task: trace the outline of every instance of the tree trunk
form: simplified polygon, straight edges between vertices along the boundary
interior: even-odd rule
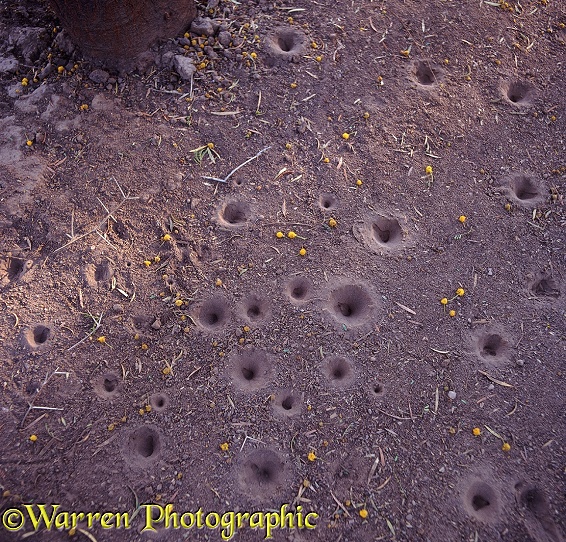
[[[84,56],[95,63],[112,69],[125,70],[131,69],[137,56],[147,50],[151,44],[159,39],[167,39],[177,35],[188,27],[196,15],[196,6],[193,0],[49,0],[65,29],[73,41],[81,50]]]

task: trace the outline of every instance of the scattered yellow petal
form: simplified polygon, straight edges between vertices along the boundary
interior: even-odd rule
[[[33,141],[28,139],[27,141],[26,139],[26,144],[27,146],[31,146],[33,145]]]
[[[308,460],[312,462],[314,462],[317,458],[316,453],[315,455],[314,451],[310,451],[308,455]]]
[[[100,336],[96,339],[97,341],[98,342],[102,344],[105,344],[106,343],[106,339],[105,336]]]
[[[154,261],[155,263],[159,263],[160,261],[160,256],[158,255],[154,257]]]
[[[350,138],[350,134],[346,132],[345,131],[342,135],[342,137],[344,140],[348,140]]]
[[[464,295],[465,291],[463,288],[458,288],[456,291],[456,295],[461,297],[462,296]]]
[[[147,350],[149,348],[147,344],[145,343],[144,342],[141,346],[142,351],[143,350]]]
[[[223,285],[223,281],[219,278],[216,278],[215,282],[215,286],[217,287],[221,287]]]
[[[366,519],[368,517],[368,513],[367,509],[363,508],[361,510],[360,508],[359,514],[362,519]]]
[[[363,113],[363,118],[365,119],[369,119],[370,117],[370,113],[366,111],[366,112]]]
[[[171,241],[172,238],[170,234],[164,234],[161,239],[163,240],[161,241],[167,242]]]
[[[115,429],[115,425],[116,424],[112,423],[108,425],[107,430],[109,431],[113,431]]]
[[[457,219],[462,223],[462,224],[466,222],[466,216],[462,215]]]
[[[176,305],[174,306],[181,307],[183,304],[183,300],[181,299],[177,299],[178,300],[175,300],[174,304]]]
[[[28,79],[24,77],[21,82],[22,87],[23,86],[27,86],[29,82],[29,80]]]
[[[65,70],[64,66],[58,66],[57,70],[59,74],[62,74]]]
[[[445,297],[441,299],[440,302],[443,305],[447,305],[448,303],[448,299]]]
[[[302,247],[299,252],[300,257],[301,256],[305,256],[307,252],[305,248],[303,247]]]
[[[327,157],[324,157],[323,160],[324,163],[329,163],[330,161],[331,160]]]
[[[425,173],[428,175],[432,175],[433,171],[433,170],[432,166],[428,165],[427,165],[425,169]]]
[[[80,108],[78,108],[82,111],[87,111],[89,108],[88,104],[81,104]]]
[[[225,443],[220,444],[220,449],[225,452],[229,450],[229,443],[227,442],[223,442]]]
[[[478,427],[474,427],[472,430],[472,434],[475,436],[480,436],[481,432],[481,429]]]
[[[250,332],[250,327],[246,325],[247,326],[243,326],[243,331],[246,333]]]
[[[356,184],[359,188],[360,185],[361,187],[363,183],[362,180],[358,179],[356,182]]]
[[[311,44],[311,48],[316,49],[318,49],[318,44],[316,42],[312,41]]]
[[[37,435],[33,434],[29,437],[29,440],[32,442],[36,442],[38,438]]]
[[[140,408],[138,412],[140,416],[143,416],[145,414],[145,410],[142,408]]]
[[[511,205],[510,203],[506,203],[504,206],[504,208],[506,211],[510,211],[511,209]]]
[[[322,56],[316,56],[315,59],[317,62],[321,62],[323,58]]]
[[[409,58],[410,52],[407,48],[407,50],[402,50],[401,49],[400,54],[403,56],[407,58],[408,56]]]
[[[152,409],[151,405],[147,404],[146,406],[145,404],[145,411],[149,413],[149,411],[150,413]]]
[[[509,452],[511,448],[510,444],[506,442],[502,444],[502,451],[505,452]]]
[[[297,88],[298,84],[296,82],[292,82],[290,85],[291,88],[293,89]]]
[[[328,224],[331,228],[335,228],[337,226],[337,222],[334,218],[330,218],[328,222]]]
[[[162,374],[166,375],[166,376],[171,374],[171,368],[168,366],[167,366],[163,368],[162,373]]]
[[[297,235],[294,231],[289,231],[287,235],[288,238],[290,239],[294,239]]]
[[[255,59],[257,58],[257,54],[254,52],[253,51],[250,55],[251,58]]]
[[[456,315],[456,311],[454,310],[450,310],[449,312],[449,316],[451,317],[455,317]]]
[[[134,340],[139,340],[140,336],[137,332],[134,336]]]
[[[149,267],[151,265],[151,261],[149,260],[144,260],[144,262],[143,262],[146,267]]]
[[[284,233],[282,231],[278,231],[276,234],[276,236],[279,240],[280,239],[284,237]]]

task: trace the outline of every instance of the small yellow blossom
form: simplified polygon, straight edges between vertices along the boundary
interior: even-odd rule
[[[28,78],[26,78],[24,77],[21,82],[22,87],[23,86],[27,86],[29,82]]]
[[[64,66],[58,66],[57,70],[59,74],[62,74],[65,70]]]
[[[464,289],[460,287],[456,291],[456,295],[461,297],[462,296],[464,295],[465,291]]]
[[[107,430],[109,431],[113,431],[115,429],[115,425],[116,424],[112,423],[108,425]]]
[[[149,267],[151,265],[151,261],[149,260],[144,260],[144,262],[143,262],[146,267]]]
[[[329,163],[330,161],[331,160],[327,157],[324,157],[323,160],[324,163]]]
[[[145,414],[145,410],[142,408],[140,408],[138,412],[140,416],[143,416]]]
[[[337,226],[337,222],[334,218],[330,218],[328,222],[328,224],[331,228],[335,228]]]
[[[314,462],[317,458],[316,453],[315,455],[314,451],[310,451],[308,455],[308,460],[312,462]]]
[[[307,252],[305,248],[303,247],[302,247],[299,252],[300,257],[301,256],[305,256]]]
[[[321,62],[323,58],[322,56],[316,56],[315,59],[317,62]]]
[[[506,442],[504,442],[502,446],[502,451],[505,452],[509,452],[511,448],[510,444]]]
[[[342,135],[342,137],[344,140],[348,140],[350,138],[350,134],[346,132],[345,131]]]
[[[33,141],[28,139],[27,141],[26,139],[26,145],[30,147],[33,145]]]
[[[250,327],[246,325],[247,326],[243,326],[243,328],[242,328],[245,333],[251,332],[250,331]]]
[[[447,305],[448,303],[448,299],[445,297],[441,299],[440,302],[443,305]]]
[[[100,336],[96,339],[97,341],[98,342],[102,344],[105,344],[106,342],[106,337],[104,336]]]
[[[183,304],[183,300],[181,299],[177,299],[178,300],[175,300],[174,304],[176,305],[174,306],[181,307]]]
[[[167,366],[163,368],[162,373],[162,374],[166,376],[171,374],[172,372],[171,367]]]
[[[252,59],[256,59],[257,58],[257,54],[254,52],[253,51],[250,55],[250,56]]]
[[[221,287],[223,284],[222,280],[219,278],[218,277],[215,281],[215,286],[217,287]]]
[[[357,181],[356,179],[356,185],[359,186],[357,187],[362,186],[363,182],[362,180],[358,179]]]
[[[314,49],[318,49],[318,44],[316,42],[312,41],[311,44],[311,48]]]
[[[276,236],[279,240],[280,239],[284,237],[284,233],[282,231],[278,231],[276,234]]]
[[[88,104],[81,104],[79,108],[82,111],[87,111],[89,108]]]
[[[159,255],[158,255],[154,257],[154,261],[155,263],[159,263],[160,261],[161,260]]]
[[[461,214],[458,219],[460,223],[464,224],[466,221],[466,216],[462,215]]]
[[[32,442],[36,442],[38,438],[37,435],[33,434],[29,437],[29,440]]]
[[[163,240],[161,241],[167,242],[171,241],[172,238],[170,234],[164,234],[161,239]]]
[[[288,150],[290,150],[292,148],[292,144],[288,142],[288,143],[285,144],[285,148]]]
[[[139,340],[140,336],[137,332],[134,336],[134,340]]]
[[[366,508],[362,508],[361,510],[360,508],[359,514],[362,519],[366,519],[368,516],[368,512]]]
[[[370,113],[366,111],[366,112],[363,113],[363,118],[365,119],[369,119],[370,117]]]
[[[510,211],[511,209],[511,205],[510,203],[506,203],[504,206],[504,208],[506,211]]]
[[[152,409],[151,405],[148,404],[144,406],[145,410],[145,411],[149,413]]]
[[[293,231],[289,231],[287,235],[287,236],[289,239],[293,239],[297,237],[297,234]]]
[[[220,449],[224,452],[228,451],[229,449],[229,443],[227,442],[223,442],[225,443],[220,444]]]
[[[480,436],[481,432],[481,429],[478,427],[474,427],[472,430],[472,434],[475,436]]]
[[[292,82],[290,85],[291,88],[293,89],[297,88],[298,84],[296,82]]]
[[[407,58],[409,57],[410,53],[411,52],[407,49],[408,50],[402,50],[401,49],[400,54],[403,56]]]
[[[426,176],[427,175],[432,175],[433,171],[433,170],[432,166],[428,165],[427,165],[425,169]]]
[[[456,315],[456,311],[454,310],[450,310],[449,312],[449,316],[451,317],[455,317]]]
[[[149,348],[147,344],[145,343],[144,342],[141,346],[142,351],[143,350],[147,350]]]

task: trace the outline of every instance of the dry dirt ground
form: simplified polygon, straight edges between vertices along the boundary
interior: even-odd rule
[[[199,5],[200,27],[156,47],[137,71],[126,76],[94,70],[67,41],[63,31],[44,5],[2,0],[0,79],[0,428],[1,540],[159,540],[222,540],[222,529],[164,528],[161,505],[182,512],[266,512],[287,508],[307,514],[316,527],[274,529],[275,540],[561,542],[566,534],[565,319],[565,249],[566,7],[561,0],[509,2],[430,0],[221,2]],[[34,529],[25,505],[60,505],[59,511],[130,513],[131,528],[104,529],[98,524]],[[237,529],[233,540],[263,540],[268,516],[257,515]],[[180,78],[173,55],[193,59],[199,69]],[[156,522],[156,530],[142,533],[147,514]],[[19,512],[24,511],[25,526],[15,531]]]

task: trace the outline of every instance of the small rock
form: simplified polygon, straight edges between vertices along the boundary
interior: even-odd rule
[[[156,330],[160,329],[162,326],[162,324],[159,318],[156,318],[154,322],[151,325],[152,328]]]
[[[488,273],[487,271],[488,276],[492,276],[493,275],[493,271],[492,268],[488,268]]]
[[[47,78],[53,71],[53,65],[52,63],[48,63],[41,71],[38,76],[40,80],[43,80]]]
[[[113,310],[118,313],[120,313],[124,312],[124,308],[120,303],[119,305],[118,303],[113,305]]]
[[[192,61],[188,58],[181,55],[174,55],[174,66],[176,70],[180,76],[183,80],[190,80],[193,76],[196,71],[196,67]]]
[[[209,18],[202,17],[198,17],[193,20],[190,29],[191,32],[199,36],[203,36],[203,35],[208,37],[214,35],[214,26],[212,20]]]
[[[204,53],[209,59],[214,60],[218,59],[219,57],[218,55],[211,46],[205,46],[203,50]]]
[[[17,59],[12,56],[0,59],[0,74],[9,73],[16,73],[19,68],[19,63]]]
[[[109,77],[109,73],[104,70],[100,69],[94,69],[89,75],[89,79],[94,82],[98,84],[104,84],[108,81]]]
[[[491,391],[495,388],[494,384],[489,384],[488,389],[490,391]]]
[[[218,35],[218,42],[224,47],[229,47],[232,40],[232,36],[231,36],[230,32],[225,31],[221,31]]]
[[[60,49],[61,51],[69,56],[71,56],[75,48],[70,38],[67,33],[63,30],[64,31],[59,32],[56,37],[54,41],[54,45]]]
[[[448,392],[448,397],[452,400],[454,400],[455,399],[457,395],[455,391],[452,390]]]

